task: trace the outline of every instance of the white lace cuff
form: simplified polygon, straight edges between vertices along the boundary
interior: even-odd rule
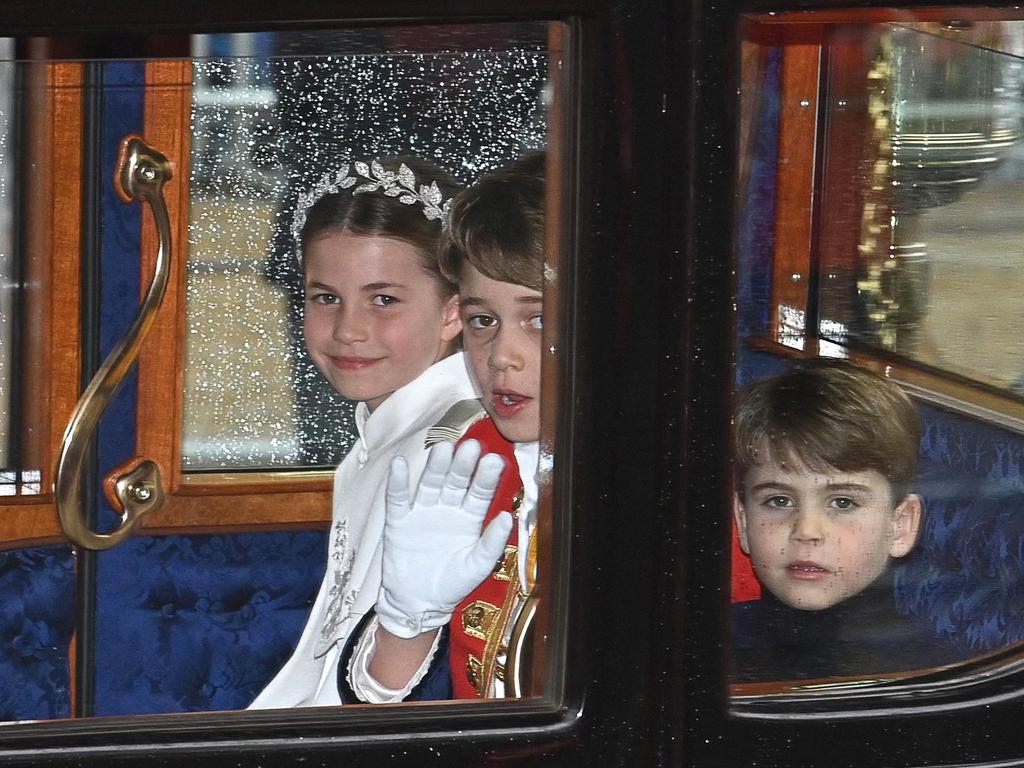
[[[375,615],[358,640],[347,669],[348,681],[351,689],[361,701],[373,704],[395,703],[403,701],[428,672],[437,650],[442,631],[437,632],[429,651],[417,670],[404,687],[400,689],[393,689],[385,687],[376,681],[369,672],[369,664],[373,657],[376,643],[376,631],[379,625],[379,620]]]

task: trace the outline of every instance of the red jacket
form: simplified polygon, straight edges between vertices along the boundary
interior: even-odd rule
[[[504,669],[497,663],[497,655],[506,653],[502,643],[519,586],[517,557],[518,526],[514,525],[504,556],[492,573],[456,607],[450,626],[450,659],[454,699],[477,699],[486,693],[493,675],[503,679]],[[497,453],[505,459],[505,466],[494,498],[485,518],[485,526],[501,511],[517,512],[523,488],[512,444],[498,433],[490,417],[475,422],[461,439],[475,439],[481,443],[483,453]]]

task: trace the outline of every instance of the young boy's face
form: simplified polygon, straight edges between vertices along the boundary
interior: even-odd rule
[[[540,379],[542,328],[542,293],[517,284],[497,281],[485,276],[468,263],[463,263],[459,283],[459,298],[463,327],[463,342],[471,372],[479,389],[484,406],[502,435],[512,442],[528,442],[538,440],[540,421]]]
[[[743,480],[744,498],[736,497],[734,511],[742,549],[749,555],[760,583],[785,605],[804,610],[823,610],[861,592],[884,572],[890,558],[907,555],[916,540],[921,514],[921,501],[911,494],[894,507],[889,480],[876,470],[848,472],[838,470],[814,471],[796,457],[776,457],[764,441],[756,453],[763,458],[751,467]]]
[[[436,281],[423,270],[417,250],[406,242],[391,238],[356,235],[345,231],[318,238],[309,244],[304,255],[305,288],[304,333],[309,356],[338,392],[351,400],[364,401],[372,411],[393,392],[413,380],[446,354],[448,344],[460,331],[456,297],[441,298]]]

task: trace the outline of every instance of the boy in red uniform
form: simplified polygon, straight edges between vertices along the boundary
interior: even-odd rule
[[[505,695],[505,658],[510,632],[532,589],[535,552],[532,546],[537,495],[544,221],[544,155],[538,152],[482,179],[454,201],[441,257],[442,272],[458,282],[466,358],[482,399],[455,406],[434,432],[439,437],[411,504],[407,469],[402,461],[394,462],[388,484],[382,583],[374,620],[366,624],[347,664],[348,678],[340,682],[344,699],[380,703],[412,699],[493,697]],[[471,423],[456,451],[443,437],[460,434]]]

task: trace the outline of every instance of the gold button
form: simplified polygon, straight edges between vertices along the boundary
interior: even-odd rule
[[[485,601],[479,600],[467,606],[461,611],[461,623],[463,631],[469,636],[486,641],[488,632],[499,612],[498,607]]]

